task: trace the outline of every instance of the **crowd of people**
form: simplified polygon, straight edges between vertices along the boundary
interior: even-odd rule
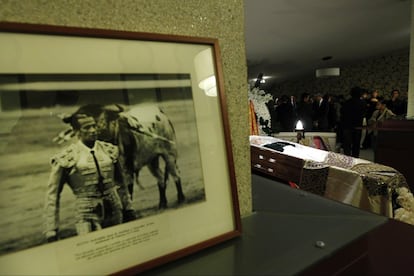
[[[399,90],[393,89],[389,97],[380,96],[378,90],[370,90],[359,87],[353,87],[350,91],[350,95],[334,95],[317,93],[313,95],[309,93],[303,93],[298,101],[295,96],[283,95],[268,103],[268,107],[271,115],[271,128],[274,133],[294,131],[297,121],[301,120],[305,131],[322,132],[336,132],[337,136],[337,151],[355,157],[359,157],[360,149],[363,148],[375,147],[377,132],[375,128],[378,123],[391,118],[405,118],[407,110],[407,101],[401,98]]]

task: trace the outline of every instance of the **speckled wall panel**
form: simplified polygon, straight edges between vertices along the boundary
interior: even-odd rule
[[[247,74],[244,35],[244,15],[243,0],[106,0],[20,0],[0,0],[0,20],[19,22],[108,29],[182,35],[217,38],[220,46],[224,76],[224,84],[229,117],[241,213],[243,217],[251,213],[251,196],[250,155],[248,137],[249,133],[247,99]]]
[[[413,36],[414,28],[414,1],[412,1],[411,6],[411,30],[410,51],[410,55],[409,76],[408,101],[407,112],[407,118],[409,118],[414,119],[414,34]]]

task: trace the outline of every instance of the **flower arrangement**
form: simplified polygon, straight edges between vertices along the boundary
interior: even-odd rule
[[[396,188],[396,194],[397,192],[398,196],[396,200],[399,206],[402,206],[394,211],[394,219],[413,225],[414,225],[414,196],[406,187]]]
[[[258,87],[254,87],[248,90],[248,95],[249,101],[253,103],[254,109],[255,115],[256,113],[257,124],[259,127],[259,135],[265,135],[270,133],[271,125],[271,116],[268,108],[266,104],[273,99],[272,94],[267,94],[264,90],[260,90]]]

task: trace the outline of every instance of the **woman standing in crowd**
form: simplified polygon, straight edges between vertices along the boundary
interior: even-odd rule
[[[367,110],[366,114],[367,124],[368,126],[368,121],[372,116],[372,115],[376,109],[377,104],[379,95],[378,89],[377,91],[376,89],[372,91],[367,103]],[[362,148],[369,148],[371,147],[372,137],[372,133],[368,131],[367,130],[365,139],[362,144]]]
[[[372,135],[372,145],[375,150],[378,132],[375,128],[377,127],[378,123],[380,123],[388,119],[395,118],[396,114],[391,111],[391,110],[387,108],[386,102],[383,97],[379,97],[377,103],[376,108],[368,122],[368,126],[370,127],[369,133],[373,134]]]

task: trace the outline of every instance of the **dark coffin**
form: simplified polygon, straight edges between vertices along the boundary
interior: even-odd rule
[[[253,145],[250,146],[251,152],[251,166],[254,171],[265,174],[278,179],[286,181],[291,181],[297,184],[301,182],[302,171],[304,164],[304,160],[299,158],[294,157],[279,153],[275,151],[261,147]]]
[[[394,211],[400,207],[395,200],[399,194],[398,188],[402,187],[409,188],[403,175],[392,167],[356,158],[333,152],[324,151],[272,137],[250,136],[251,166],[252,172],[267,176],[284,183],[291,182],[290,185],[305,191],[316,194],[385,216],[394,217]]]

